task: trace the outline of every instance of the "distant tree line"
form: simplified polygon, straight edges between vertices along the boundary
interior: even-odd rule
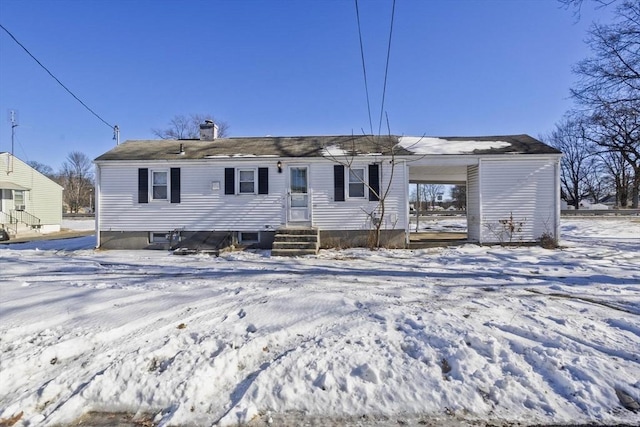
[[[93,211],[95,204],[94,178],[92,162],[84,153],[74,151],[68,155],[60,170],[56,172],[48,165],[35,161],[31,161],[27,162],[30,166],[44,175],[56,182],[64,188],[63,195],[63,203],[67,211],[71,213],[78,213],[84,211]]]
[[[573,69],[578,81],[570,90],[576,105],[555,127],[553,131],[542,139],[562,151],[564,155],[561,161],[561,190],[563,199],[577,209],[585,198],[597,204],[606,196],[615,194],[615,205],[622,208],[630,206],[638,209],[640,189],[640,1],[604,1],[592,0],[601,8],[615,3],[614,22],[607,24],[593,23],[588,33],[586,42],[591,51],[591,56],[577,63]],[[581,7],[583,2],[576,0],[558,0],[568,6]]]
[[[445,193],[447,189],[445,185],[430,183],[418,183],[410,190],[410,200],[414,205],[415,209],[420,211],[433,210],[438,206],[441,208],[447,208],[452,206],[457,210],[466,210],[466,185],[454,185],[449,188],[449,193],[450,199],[444,199]]]

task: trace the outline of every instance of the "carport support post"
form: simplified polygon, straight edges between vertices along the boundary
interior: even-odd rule
[[[420,231],[419,230],[419,224],[420,208],[421,204],[420,197],[420,184],[416,182],[416,210],[415,208],[416,214],[416,232]]]

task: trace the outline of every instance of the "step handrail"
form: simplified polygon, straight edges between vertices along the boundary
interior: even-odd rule
[[[2,228],[9,231],[13,231],[13,235],[17,234],[17,219],[12,216],[11,214],[4,212],[0,211],[0,228]]]
[[[18,220],[18,221],[27,225],[27,226],[34,227],[40,226],[41,220],[34,215],[26,211],[20,210],[12,210],[9,214]]]

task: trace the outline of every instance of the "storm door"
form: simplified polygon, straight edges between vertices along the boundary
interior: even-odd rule
[[[309,208],[309,188],[308,183],[309,177],[307,166],[289,166],[289,206],[288,221],[292,223],[304,223],[310,221]]]

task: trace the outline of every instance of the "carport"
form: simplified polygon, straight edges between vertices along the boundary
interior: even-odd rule
[[[484,244],[500,243],[505,244],[529,243],[538,242],[544,234],[559,240],[560,201],[559,164],[562,153],[557,150],[527,135],[508,135],[510,136],[433,138],[402,137],[400,145],[416,154],[407,160],[408,178],[407,185],[421,183],[466,185],[466,214],[467,236],[432,233],[432,242],[457,243],[470,242]],[[412,240],[425,243],[429,241],[429,236],[418,233]],[[407,242],[411,243],[412,233],[407,232]]]
[[[468,229],[466,213],[464,215],[465,229],[441,227],[434,229],[428,226],[428,222],[442,222],[450,218],[462,219],[457,211],[455,217],[445,212],[420,212],[416,211],[416,215],[411,215],[410,220],[409,247],[414,249],[439,246],[447,246],[463,244],[468,241],[467,229]],[[414,163],[409,163],[409,184],[434,184],[467,186],[467,168],[472,160],[464,158],[446,158],[444,159],[431,159]],[[421,229],[416,229],[415,221],[426,226]],[[445,165],[441,160],[445,160]]]

